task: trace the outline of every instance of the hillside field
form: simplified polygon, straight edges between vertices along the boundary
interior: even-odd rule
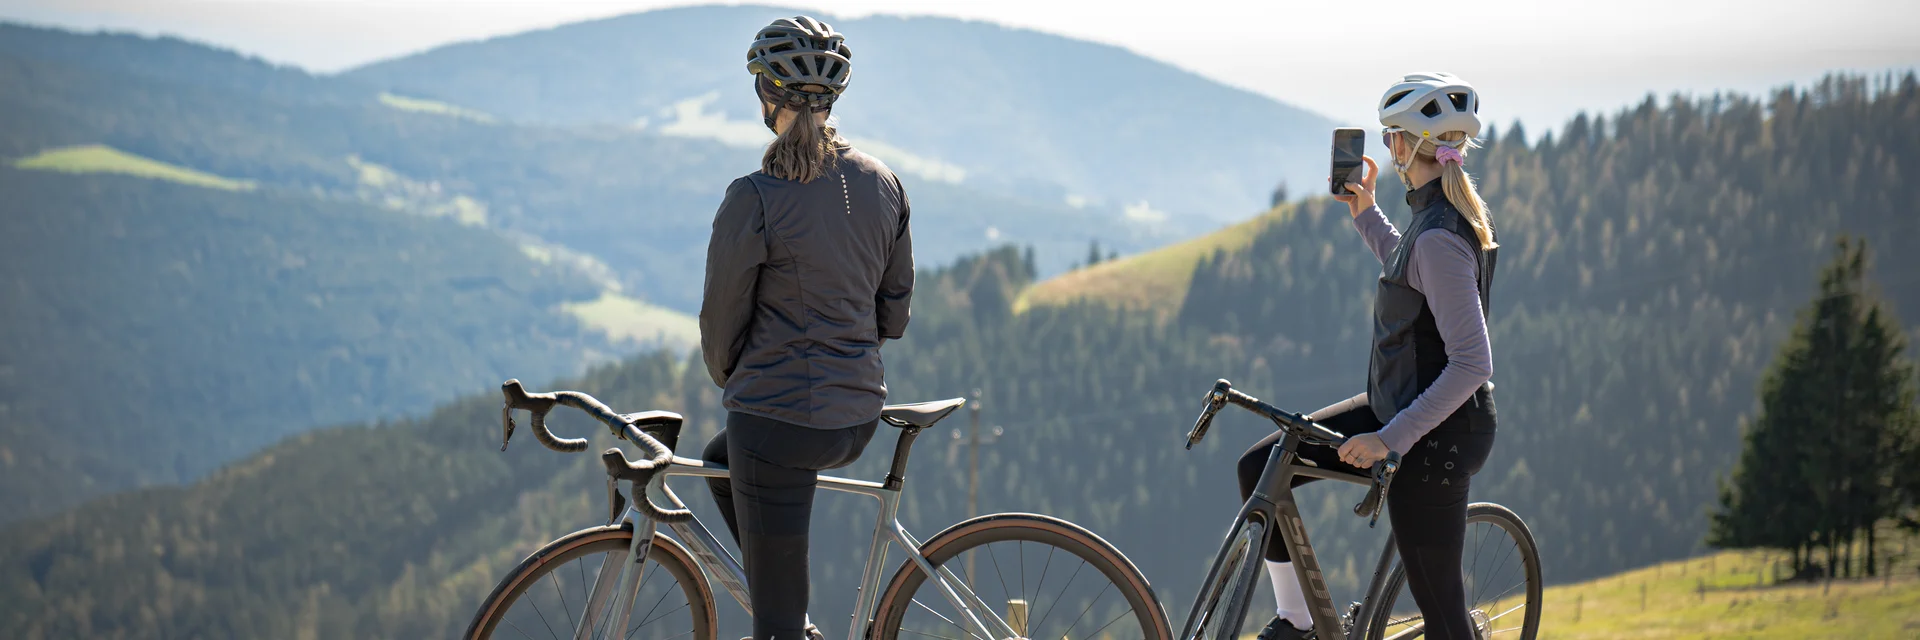
[[[1765,586],[1772,556],[1753,552],[1725,552],[1651,566],[1587,582],[1548,588],[1545,595],[1542,639],[1570,640],[1629,639],[1654,640],[1816,638],[1888,639],[1920,637],[1920,572],[1913,555],[1915,539],[1887,546],[1896,563],[1893,570],[1875,578]]]

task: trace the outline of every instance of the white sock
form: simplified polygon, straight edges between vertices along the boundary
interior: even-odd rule
[[[1267,561],[1266,565],[1273,587],[1276,599],[1276,615],[1287,620],[1297,629],[1304,630],[1311,629],[1313,623],[1297,576],[1291,562],[1279,562]]]

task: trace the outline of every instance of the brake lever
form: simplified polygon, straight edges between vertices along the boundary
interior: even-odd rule
[[[618,490],[618,480],[610,475],[607,480],[609,512],[608,525],[617,525],[626,508],[626,496]]]
[[[502,407],[503,437],[501,451],[506,451],[515,429],[515,424],[511,415],[512,408],[510,404]]]
[[[1400,464],[1400,455],[1390,451],[1388,456],[1375,465],[1372,474],[1374,482],[1368,493],[1355,508],[1355,514],[1369,519],[1368,525],[1370,529],[1375,527],[1380,513],[1384,509],[1391,483]]]

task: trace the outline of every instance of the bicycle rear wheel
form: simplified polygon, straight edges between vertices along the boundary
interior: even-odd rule
[[[1469,506],[1462,570],[1469,611],[1478,640],[1498,639],[1533,640],[1539,632],[1543,590],[1540,561],[1533,537],[1523,521],[1508,508],[1492,503],[1475,503]],[[1365,638],[1407,640],[1424,636],[1424,622],[1405,584],[1405,567],[1397,558],[1388,576],[1366,600],[1374,606]],[[1387,553],[1395,553],[1390,543]]]
[[[949,528],[924,543],[919,551],[936,570],[946,569],[991,610],[977,613],[992,629],[1004,624],[1012,633],[984,637],[949,600],[939,581],[933,581],[910,559],[899,569],[880,597],[871,639],[894,640],[905,637],[941,640],[1007,640],[1000,637],[1135,640],[1170,640],[1167,618],[1149,584],[1129,560],[1101,538],[1067,521],[1031,514],[995,514],[972,519]],[[976,572],[970,580],[966,573],[969,557]]]
[[[613,607],[603,606],[592,612],[589,602],[596,590],[613,593],[619,570],[629,554],[633,534],[632,523],[585,529],[555,540],[526,558],[498,584],[482,605],[463,638],[478,640],[492,637],[564,640],[579,638],[625,640],[715,640],[717,617],[710,586],[683,546],[665,535],[655,534],[629,610],[627,628],[616,631],[592,620],[612,613]]]

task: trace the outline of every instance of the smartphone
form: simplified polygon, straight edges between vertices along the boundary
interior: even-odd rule
[[[1361,128],[1337,128],[1333,134],[1332,157],[1330,179],[1331,193],[1335,195],[1350,195],[1345,186],[1348,182],[1358,183],[1364,175],[1363,161],[1365,133]]]

